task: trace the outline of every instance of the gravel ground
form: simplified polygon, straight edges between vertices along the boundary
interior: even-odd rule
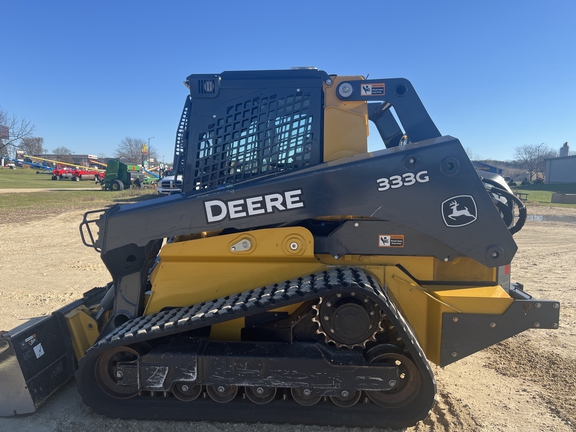
[[[576,261],[576,224],[558,222],[528,221],[522,231],[514,236],[520,248],[513,264],[513,279],[524,283],[526,291],[538,298],[559,300],[561,304],[561,321],[559,330],[537,330],[526,332],[444,368],[433,366],[438,384],[438,402],[429,418],[405,431],[444,431],[467,430],[508,431],[574,431],[576,426],[576,398],[574,391],[576,380],[576,306],[574,298],[576,275],[574,268]],[[83,246],[79,237],[78,228],[83,212],[75,211],[55,215],[29,210],[10,216],[0,213],[0,329],[10,329],[34,316],[44,315],[72,301],[89,288],[106,284],[110,278],[97,253]],[[0,419],[0,429],[14,431],[163,431],[272,431],[276,432],[319,431],[360,431],[356,428],[340,428],[293,425],[242,424],[117,420],[95,414],[82,402],[72,381],[32,415]],[[529,210],[534,215],[576,216],[576,209],[537,207]]]

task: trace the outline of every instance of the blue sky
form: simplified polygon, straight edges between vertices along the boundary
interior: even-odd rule
[[[511,160],[517,146],[544,143],[557,150],[566,140],[576,151],[576,0],[521,1],[487,0],[432,1],[400,0],[374,1],[202,1],[116,1],[0,0],[0,19],[3,38],[0,66],[0,108],[35,123],[35,136],[43,137],[46,150],[64,146],[78,153],[112,155],[124,137],[149,139],[161,158],[171,160],[176,129],[187,90],[181,82],[191,73],[217,73],[227,70],[282,69],[294,66],[313,66],[335,75],[368,75],[372,78],[409,78],[442,134],[456,136],[475,157]]]

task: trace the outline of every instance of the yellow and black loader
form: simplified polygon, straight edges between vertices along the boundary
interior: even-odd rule
[[[517,248],[512,236],[526,220],[526,209],[500,176],[476,172],[458,139],[440,134],[409,81],[402,79],[365,79],[360,76],[334,76],[313,68],[270,71],[243,71],[189,76],[185,83],[190,90],[177,130],[173,171],[184,178],[181,194],[86,213],[80,229],[85,244],[98,250],[113,280],[105,287],[92,289],[74,304],[4,334],[0,341],[0,415],[30,413],[73,375],[84,402],[97,412],[111,417],[403,427],[425,419],[434,404],[436,385],[428,362],[446,365],[529,328],[558,328],[559,303],[531,298],[519,283],[511,283],[510,265]],[[385,149],[368,152],[369,121],[374,124]]]

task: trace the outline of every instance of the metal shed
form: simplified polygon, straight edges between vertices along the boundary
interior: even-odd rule
[[[569,156],[546,159],[546,178],[545,183],[549,184],[572,183],[576,183],[576,155]]]

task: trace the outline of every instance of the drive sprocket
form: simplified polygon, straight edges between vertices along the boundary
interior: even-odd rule
[[[312,307],[317,312],[312,321],[318,324],[317,334],[323,335],[326,343],[335,344],[338,348],[343,347],[351,349],[355,347],[365,348],[367,343],[376,341],[376,335],[384,330],[381,324],[384,316],[381,310],[375,302],[371,301],[369,297],[353,292],[348,293],[339,293],[320,298],[318,303]]]

